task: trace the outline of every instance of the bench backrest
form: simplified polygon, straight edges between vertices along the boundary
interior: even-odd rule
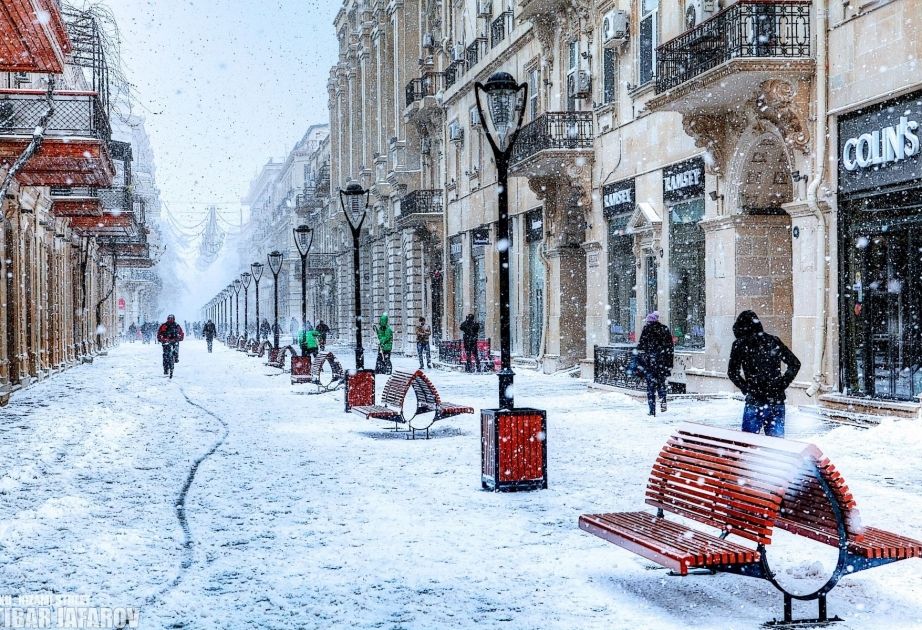
[[[817,477],[817,468],[830,485],[847,521],[860,528],[848,488],[816,447],[809,444],[688,423],[681,425],[663,448],[653,468],[647,488],[647,503],[666,511],[681,515],[762,544],[769,544],[774,526],[798,533],[796,528],[836,532],[835,518]]]
[[[827,459],[822,457],[815,463],[817,468],[803,471],[801,477],[792,481],[785,494],[776,526],[792,533],[808,537],[832,545],[838,544],[839,535],[836,517],[831,504],[816,474],[817,470],[834,495],[843,519],[848,541],[861,542],[864,538],[864,531],[855,500],[841,475]]]
[[[334,378],[342,378],[343,374],[343,370],[341,365],[335,358],[332,352],[328,352],[317,356],[311,365],[311,375],[314,380],[318,379],[323,369],[324,364],[328,364]]]
[[[436,410],[441,401],[440,397],[434,385],[428,377],[421,370],[417,370],[412,381],[412,386],[417,399],[417,405],[419,409]]]
[[[402,408],[404,400],[414,378],[416,374],[404,372],[395,371],[388,379],[384,387],[381,400],[383,404],[398,408]]]

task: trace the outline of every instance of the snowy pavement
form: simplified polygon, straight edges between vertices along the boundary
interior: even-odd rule
[[[665,415],[649,419],[643,405],[623,395],[587,390],[585,381],[518,370],[516,402],[548,409],[549,490],[517,494],[497,494],[481,491],[479,417],[461,416],[437,423],[431,440],[410,441],[381,429],[387,424],[342,413],[342,391],[311,397],[312,386],[290,386],[288,376],[220,345],[208,356],[201,341],[186,341],[173,382],[160,375],[160,347],[129,344],[16,395],[0,418],[0,594],[47,593],[83,594],[94,606],[138,606],[142,628],[608,628],[754,628],[781,613],[781,597],[769,583],[730,575],[673,578],[641,558],[577,529],[580,513],[644,509],[643,490],[653,460],[676,423],[689,420],[736,428],[742,404],[734,400],[676,401]],[[888,423],[871,430],[826,425],[809,416],[790,412],[788,435],[817,443],[849,482],[866,523],[922,539],[922,429],[911,422]],[[829,597],[829,611],[847,619],[839,628],[922,628],[922,561],[910,560],[846,577]],[[445,399],[479,408],[495,406],[496,376],[433,371],[430,376]],[[778,547],[791,544],[781,577],[796,585],[820,578],[828,549],[777,537]],[[813,616],[814,606],[795,603],[795,612]],[[415,368],[415,360],[400,358],[396,367]]]

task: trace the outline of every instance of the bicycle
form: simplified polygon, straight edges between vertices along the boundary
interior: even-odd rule
[[[170,342],[168,343],[163,343],[163,361],[164,375],[168,375],[171,380],[173,376],[175,363],[178,353],[178,342]]]

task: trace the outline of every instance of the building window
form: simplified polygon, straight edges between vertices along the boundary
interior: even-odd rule
[[[609,339],[611,343],[633,342],[635,338],[636,290],[636,272],[633,248],[633,236],[625,233],[626,217],[616,217],[608,222],[608,307]]]
[[[578,41],[572,41],[568,43],[568,60],[567,83],[567,111],[576,111],[576,92],[578,77],[579,56]]]
[[[639,84],[644,85],[655,77],[658,21],[658,10],[659,0],[642,0],[642,13],[640,21],[639,66]]]
[[[669,207],[670,295],[670,322],[677,347],[688,349],[700,349],[704,347],[705,334],[705,234],[699,223],[704,213],[704,202],[703,197],[675,204]]]
[[[529,120],[533,120],[537,118],[540,108],[540,71],[538,67],[533,67],[527,72],[528,94],[528,104]]]
[[[617,67],[615,50],[607,48],[603,50],[603,65],[602,70],[603,74],[602,81],[602,103],[607,104],[614,103],[616,99],[617,81]]]

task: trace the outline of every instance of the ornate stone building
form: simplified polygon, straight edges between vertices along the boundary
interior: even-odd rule
[[[442,326],[442,214],[444,195],[441,180],[445,150],[443,112],[433,101],[440,84],[429,81],[429,70],[435,70],[434,43],[424,36],[438,32],[441,15],[441,2],[421,1],[347,0],[334,22],[340,50],[339,61],[331,70],[329,84],[331,135],[330,139],[332,203],[330,216],[337,220],[335,243],[338,295],[336,328],[342,332],[353,330],[352,237],[339,206],[338,191],[354,181],[370,191],[370,205],[362,236],[362,290],[366,340],[371,333],[369,324],[387,312],[395,331],[395,351],[415,352],[414,326],[418,317],[427,317],[437,332]]]

